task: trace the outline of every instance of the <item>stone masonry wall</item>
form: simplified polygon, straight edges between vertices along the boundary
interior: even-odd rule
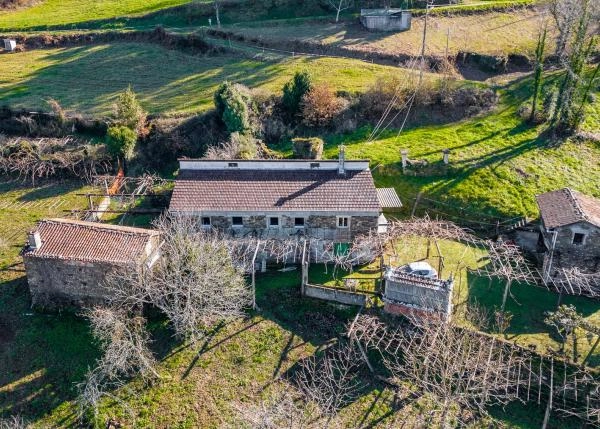
[[[91,263],[53,259],[35,258],[25,256],[24,261],[30,290],[32,298],[32,306],[39,309],[52,310],[67,307],[83,307],[102,303],[109,295],[109,291],[102,286],[107,275],[123,267],[106,263]]]
[[[551,266],[556,267],[560,266],[565,268],[572,267],[578,267],[584,270],[596,272],[600,270],[600,229],[590,224],[583,222],[557,229],[558,233],[554,253],[554,260]],[[586,235],[584,242],[582,245],[573,244],[573,238],[575,233],[582,233]],[[546,240],[550,246],[553,238],[551,233],[546,233]],[[550,251],[545,254],[549,257]]]

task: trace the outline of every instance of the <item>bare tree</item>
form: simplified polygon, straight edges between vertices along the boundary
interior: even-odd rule
[[[352,345],[344,343],[332,347],[319,356],[313,355],[302,361],[294,376],[294,381],[304,395],[307,401],[316,404],[330,422],[340,409],[355,398],[360,385],[358,378],[358,370],[361,364],[361,357]]]
[[[235,405],[238,417],[238,421],[234,427],[248,427],[254,429],[313,429],[322,428],[322,423],[318,420],[321,413],[316,404],[312,404],[303,402],[301,393],[297,391],[294,387],[286,384],[285,389],[256,404],[239,403]]]
[[[339,22],[340,13],[345,10],[350,9],[353,5],[353,0],[327,0],[327,2],[336,12],[336,23]]]
[[[0,418],[0,429],[26,429],[31,427],[22,417],[18,416],[13,416],[6,418]]]
[[[99,401],[106,396],[114,397],[110,392],[123,385],[125,379],[140,374],[144,380],[148,381],[153,378],[161,377],[155,369],[156,361],[148,347],[149,341],[149,335],[145,328],[145,320],[141,317],[132,315],[121,309],[103,308],[96,308],[87,311],[86,316],[90,321],[94,337],[99,343],[103,353],[95,368],[89,371],[84,382],[78,385],[80,395],[78,401],[80,408],[80,417],[82,418],[91,410],[97,418]]]
[[[215,10],[215,15],[218,29],[219,28],[221,28],[220,13],[220,0],[213,0],[213,6]]]
[[[512,347],[499,342],[495,338],[487,336],[458,327],[454,322],[447,323],[437,318],[433,317],[426,320],[421,320],[418,325],[401,328],[395,332],[390,340],[395,344],[395,353],[383,353],[386,367],[398,382],[406,381],[416,388],[420,394],[425,394],[437,404],[439,415],[439,425],[443,428],[449,427],[453,420],[461,421],[460,410],[468,410],[485,415],[487,405],[504,405],[511,401],[518,399],[518,370],[522,363],[522,358]]]

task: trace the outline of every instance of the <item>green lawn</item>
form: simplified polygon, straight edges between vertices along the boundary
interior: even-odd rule
[[[285,57],[277,60],[248,59],[230,54],[215,56],[193,56],[174,50],[168,50],[152,44],[116,43],[108,44],[56,49],[38,50],[2,56],[0,63],[0,105],[6,104],[14,107],[39,108],[49,110],[44,100],[50,97],[58,100],[65,109],[80,113],[103,115],[109,114],[117,94],[130,85],[138,93],[144,107],[152,113],[171,114],[188,114],[204,111],[213,107],[213,93],[220,83],[226,80],[240,82],[254,88],[276,92],[280,91],[286,81],[298,70],[308,70],[314,75],[317,82],[328,82],[336,90],[362,91],[374,83],[377,78],[390,73],[404,73],[401,69],[362,62],[357,60],[330,58]]]
[[[119,17],[145,14],[166,8],[182,5],[190,2],[190,0],[42,0],[32,7],[7,11],[0,11],[0,31],[14,30],[41,29],[59,26],[67,28],[71,26],[75,28],[82,24]]]
[[[480,213],[507,218],[525,215],[533,217],[538,213],[534,198],[536,194],[566,186],[600,198],[600,191],[597,185],[600,180],[600,147],[597,143],[573,142],[554,144],[543,133],[543,127],[532,127],[523,122],[516,113],[519,106],[528,101],[529,78],[522,78],[498,88],[501,98],[499,106],[490,112],[476,117],[448,124],[428,125],[426,112],[413,119],[415,126],[408,127],[400,134],[395,130],[388,131],[375,141],[368,141],[371,129],[365,128],[349,135],[326,135],[327,144],[324,157],[336,158],[340,142],[346,145],[348,158],[370,158],[376,183],[380,187],[394,187],[410,209],[417,194],[420,190],[430,197],[450,204],[441,211],[455,215],[463,208],[472,214],[466,217],[481,221],[491,221],[476,214]],[[442,149],[450,148],[451,169],[446,173],[417,176],[402,173],[400,149],[409,149],[409,158],[426,160],[431,164],[441,165]],[[600,102],[597,97],[595,102],[589,109],[584,129],[597,132],[600,126]]]

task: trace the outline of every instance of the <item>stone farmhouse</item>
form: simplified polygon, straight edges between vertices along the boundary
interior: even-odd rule
[[[562,189],[542,194],[536,197],[541,216],[541,222],[538,245],[543,255],[543,273],[546,279],[557,275],[558,268],[568,268],[575,267],[587,272],[600,272],[600,200],[567,188]]]
[[[374,231],[385,231],[388,223],[382,211],[397,209],[402,205],[394,189],[376,189],[367,160],[344,160],[342,150],[340,160],[186,160],[180,160],[180,172],[175,185],[169,209],[171,213],[195,216],[205,229],[215,228],[238,237],[251,235],[266,238],[283,238],[293,236],[305,236],[335,243],[351,243],[357,236]]]
[[[32,298],[32,306],[45,309],[53,309],[73,306],[77,307],[102,303],[108,296],[108,292],[102,285],[108,274],[123,269],[134,269],[143,265],[151,267],[159,257],[159,232],[146,229],[109,225],[65,219],[48,219],[40,222],[35,230],[29,234],[28,244],[23,251],[24,262]]]

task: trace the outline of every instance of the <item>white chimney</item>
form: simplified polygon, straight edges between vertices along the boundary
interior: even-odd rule
[[[340,145],[339,152],[339,157],[338,174],[343,175],[345,175],[345,149],[344,145]]]
[[[30,249],[36,250],[37,249],[41,248],[42,244],[40,233],[37,231],[33,231],[35,232],[30,232],[28,236],[29,245]]]

